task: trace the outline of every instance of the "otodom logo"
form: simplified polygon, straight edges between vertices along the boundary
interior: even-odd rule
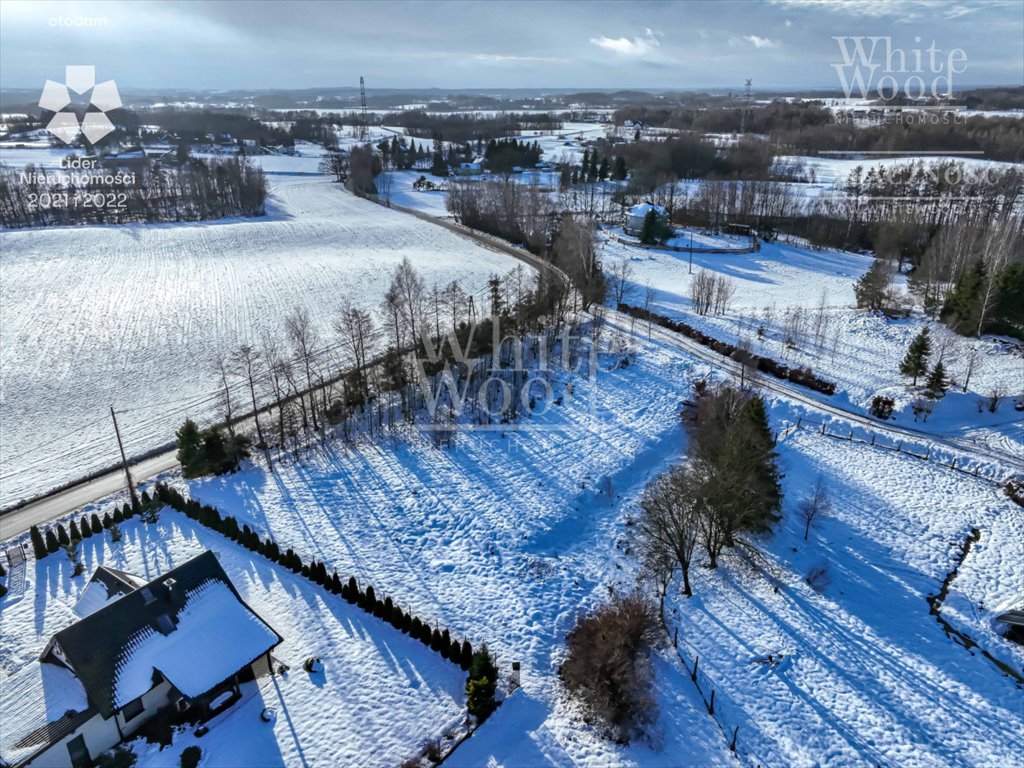
[[[114,80],[110,80],[97,84],[95,80],[95,66],[68,65],[65,71],[65,79],[63,83],[47,80],[38,104],[42,108],[56,113],[47,126],[47,130],[66,144],[71,144],[81,132],[93,145],[113,131],[114,127],[106,113],[123,105]],[[99,111],[87,111],[80,123],[77,115],[71,111],[63,111],[72,101],[71,92],[82,95],[91,90],[89,106]]]

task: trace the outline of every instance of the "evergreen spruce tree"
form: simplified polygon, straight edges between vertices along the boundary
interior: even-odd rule
[[[461,649],[460,666],[464,669],[468,671],[472,662],[473,654],[472,646],[468,640],[464,640]]]
[[[46,548],[48,553],[56,553],[60,548],[60,544],[58,538],[52,529],[47,529],[45,536]]]
[[[470,714],[475,716],[478,722],[483,722],[496,708],[495,695],[498,676],[498,670],[485,644],[480,650],[474,654],[471,662],[466,686],[467,708]]]
[[[442,646],[442,633],[435,627],[432,632],[431,636],[430,645],[431,649],[438,653],[441,650]]]
[[[620,155],[616,157],[612,179],[617,180],[625,180],[627,176],[627,169],[624,156]]]
[[[70,543],[70,539],[67,531],[61,522],[57,527],[57,539],[61,547],[67,547]]]
[[[752,427],[747,438],[749,455],[755,459],[754,476],[758,491],[751,509],[752,517],[749,529],[757,531],[768,531],[772,524],[780,519],[778,514],[782,499],[781,476],[778,466],[778,455],[774,449],[775,441],[771,431],[764,402],[759,396],[750,400],[745,409],[744,416]]]
[[[962,273],[957,279],[947,297],[940,316],[957,332],[972,335],[977,332],[982,308],[981,296],[987,279],[987,269],[983,260],[979,259],[973,266]]]
[[[114,522],[110,512],[105,512],[102,523],[104,528],[109,529]]]
[[[39,560],[43,559],[48,553],[46,545],[38,526],[34,525],[30,528],[30,536],[35,558]]]
[[[342,594],[342,584],[339,575],[335,570],[332,577],[331,590],[334,594],[338,595]]]
[[[602,181],[607,180],[609,175],[609,162],[607,156],[601,160],[598,172],[598,178]]]
[[[886,260],[876,258],[869,269],[857,282],[854,288],[857,307],[878,311],[884,309],[889,297],[891,283],[890,266]]]
[[[92,513],[90,521],[93,534],[97,534],[101,533],[103,529],[103,525],[97,513]]]
[[[178,451],[177,459],[182,468],[182,473],[185,478],[199,477],[206,472],[206,462],[202,445],[202,435],[195,422],[188,418],[176,433]]]
[[[413,619],[411,615],[407,612],[403,612],[402,616],[401,629],[402,633],[407,635],[411,633],[412,629]]]
[[[930,344],[929,329],[925,326],[912,341],[900,365],[900,374],[913,377],[912,386],[916,386],[918,377],[924,375],[928,369],[928,360],[930,353]]]
[[[926,386],[931,397],[938,398],[943,396],[948,385],[946,374],[943,364],[940,359],[935,364],[928,375]]]
[[[71,541],[81,541],[83,537],[82,536],[79,528],[75,520],[71,520],[69,526],[69,530],[68,534]]]

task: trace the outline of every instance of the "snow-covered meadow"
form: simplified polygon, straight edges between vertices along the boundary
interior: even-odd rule
[[[648,480],[682,457],[686,441],[676,415],[694,377],[708,375],[708,367],[654,339],[626,369],[604,367],[594,382],[575,381],[577,397],[517,431],[459,434],[455,449],[440,452],[415,432],[380,443],[315,449],[296,463],[279,463],[273,475],[255,467],[231,477],[189,481],[189,491],[299,550],[370,579],[426,615],[489,641],[503,665],[521,660],[523,689],[452,758],[454,765],[702,765],[729,762],[728,741],[704,711],[688,676],[666,647],[656,657],[656,697],[662,714],[653,739],[622,748],[600,740],[561,693],[556,674],[566,633],[584,608],[633,583],[638,566],[628,540],[640,493]],[[774,535],[758,538],[772,576],[752,572],[733,557],[716,573],[699,570],[697,598],[669,602],[682,646],[717,687],[720,716],[740,730],[741,753],[750,764],[822,764],[1005,765],[1011,738],[1023,726],[1021,690],[978,654],[970,654],[946,636],[930,614],[926,596],[937,592],[969,527],[980,527],[985,547],[970,555],[948,619],[1018,670],[1024,654],[997,635],[992,617],[1019,598],[1023,513],[989,482],[876,448],[797,431],[780,442],[786,499],[783,520]],[[826,476],[835,507],[813,527],[807,545],[795,509],[819,472]],[[831,584],[817,594],[803,581],[811,567],[826,562]],[[790,415],[784,397],[769,400],[775,429]],[[755,662],[755,658],[783,652],[787,660],[775,670]]]
[[[120,425],[129,455],[169,442],[185,416],[207,421],[218,415],[217,383],[210,362],[213,355],[244,342],[259,344],[263,332],[281,335],[285,316],[298,306],[310,309],[324,342],[331,345],[331,322],[346,299],[375,308],[387,287],[387,276],[406,255],[424,275],[428,286],[459,279],[469,292],[481,291],[489,275],[507,273],[516,262],[430,224],[351,196],[316,172],[317,157],[261,157],[272,185],[267,218],[180,224],[77,227],[0,232],[0,343],[5,351],[0,369],[2,437],[0,444],[0,506],[5,506],[117,461],[117,449],[108,412],[110,404],[123,413]]]
[[[896,400],[897,423],[954,434],[964,434],[1024,455],[1024,417],[1014,410],[1014,401],[1024,399],[1024,345],[1006,339],[960,337],[917,312],[905,319],[893,319],[856,309],[853,285],[872,263],[872,255],[830,250],[817,250],[789,242],[762,243],[760,251],[747,254],[693,254],[685,253],[633,246],[609,239],[604,242],[602,254],[607,270],[626,262],[632,271],[629,303],[643,306],[648,285],[653,290],[653,310],[682,320],[726,341],[748,341],[754,353],[769,356],[791,365],[809,366],[820,375],[837,382],[838,391],[833,400],[866,412],[874,394],[888,395]],[[934,354],[942,353],[948,374],[955,382],[964,382],[972,349],[976,350],[976,362],[966,394],[954,386],[946,397],[936,402],[927,422],[914,420],[910,405],[918,396],[897,369],[910,340],[926,325],[930,325]],[[730,279],[736,291],[726,314],[701,316],[692,311],[691,280],[705,270]],[[997,389],[1007,398],[994,415],[977,405]],[[815,338],[819,306],[824,320],[821,333]],[[897,288],[906,294],[905,278],[897,277]]]

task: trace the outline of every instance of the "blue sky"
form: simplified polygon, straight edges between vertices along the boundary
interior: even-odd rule
[[[753,78],[755,88],[839,88],[834,65],[842,61],[836,36],[892,36],[893,44],[909,51],[934,44],[942,54],[959,47],[967,59],[954,85],[1024,84],[1024,0],[989,2],[935,2],[931,0],[728,0],[716,2],[613,2],[510,2],[471,0],[452,2],[142,2],[26,2],[3,0],[0,4],[0,87],[36,87],[48,79],[61,80],[65,64],[95,64],[99,80],[114,78],[123,87],[218,89],[300,88],[356,84],[364,74],[370,87],[506,88],[647,88],[742,87],[744,78]]]

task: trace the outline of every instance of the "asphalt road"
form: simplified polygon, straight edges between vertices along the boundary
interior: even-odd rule
[[[44,497],[25,506],[0,515],[0,540],[6,540],[27,530],[32,526],[59,517],[84,505],[123,491],[127,501],[127,490],[123,470],[117,470],[101,476],[91,481],[80,484]],[[131,466],[132,477],[136,483],[153,478],[163,472],[178,466],[175,450],[143,460]]]

